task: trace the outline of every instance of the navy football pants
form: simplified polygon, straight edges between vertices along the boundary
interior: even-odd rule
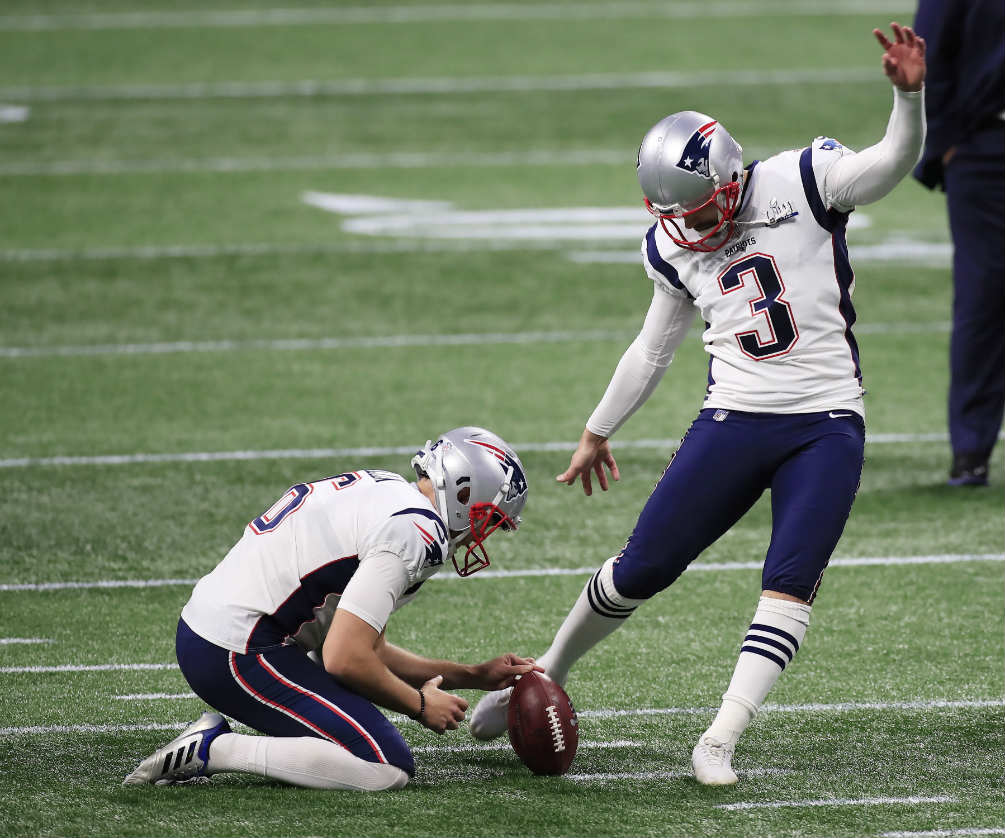
[[[391,764],[414,776],[415,766],[410,750],[396,727],[370,702],[342,685],[321,667],[313,663],[299,646],[281,645],[244,654],[236,653],[213,644],[191,630],[184,620],[179,620],[176,638],[176,651],[182,673],[198,696],[216,710],[267,735],[281,737],[313,736],[335,742],[366,761]]]
[[[692,561],[743,516],[767,488],[771,490],[772,534],[762,573],[762,589],[789,594],[811,603],[849,514],[859,483],[863,462],[865,429],[861,417],[847,410],[795,415],[760,414],[704,409],[696,417],[642,511],[635,528],[613,569],[614,586],[623,597],[647,599],[674,582]],[[726,412],[723,422],[713,418]]]
[[[1005,409],[1005,205],[1005,165],[1002,160],[1005,127],[999,122],[996,127],[977,133],[960,146],[944,172],[950,224],[954,246],[953,269],[954,294],[950,362],[951,375],[948,408],[951,443],[954,453],[974,455],[982,459],[989,458],[999,433]]]

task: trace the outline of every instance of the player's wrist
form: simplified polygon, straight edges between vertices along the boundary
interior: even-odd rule
[[[422,688],[417,688],[418,698],[418,708],[414,713],[410,713],[410,718],[425,725],[426,698]]]

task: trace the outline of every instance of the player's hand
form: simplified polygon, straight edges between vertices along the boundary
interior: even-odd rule
[[[556,481],[572,485],[578,477],[581,478],[584,492],[588,496],[592,495],[592,483],[591,472],[596,475],[601,489],[606,492],[609,486],[607,473],[604,467],[610,471],[610,476],[616,481],[621,479],[617,464],[611,452],[607,438],[596,435],[586,429],[583,433],[566,471],[556,477]]]
[[[511,653],[508,653],[479,665],[475,668],[479,683],[478,688],[487,691],[499,690],[513,685],[517,676],[533,671],[544,672],[543,668],[537,665],[533,658],[524,658]]]
[[[926,46],[924,39],[916,35],[910,27],[903,27],[894,21],[890,25],[896,41],[892,43],[880,29],[874,29],[873,33],[884,50],[882,64],[884,72],[894,86],[905,92],[915,92],[921,90],[926,72],[925,50]]]
[[[447,730],[453,730],[458,728],[459,722],[463,720],[469,703],[458,696],[440,690],[439,686],[443,680],[443,675],[438,675],[423,684],[422,691],[425,697],[425,709],[421,721],[426,727],[442,735]]]

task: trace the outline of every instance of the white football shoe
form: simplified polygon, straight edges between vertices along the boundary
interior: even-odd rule
[[[508,687],[504,689],[486,693],[477,703],[470,719],[469,730],[473,737],[480,740],[491,740],[507,732],[508,728],[507,716],[508,712],[508,704],[514,687]]]
[[[219,734],[232,732],[229,724],[220,713],[206,711],[176,738],[142,761],[138,767],[126,777],[123,784],[143,784],[168,785],[177,783],[197,781],[202,778],[208,779],[207,764],[210,744]]]
[[[734,753],[735,745],[722,742],[711,736],[703,734],[694,749],[692,755],[692,764],[695,776],[698,782],[704,785],[715,786],[733,785],[737,783],[738,778],[731,766],[731,760]]]

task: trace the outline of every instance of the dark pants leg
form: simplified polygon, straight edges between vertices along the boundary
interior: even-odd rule
[[[953,278],[954,285],[953,322],[950,355],[949,427],[954,454],[988,459],[999,433],[1005,408],[1005,246],[1005,165],[1002,149],[1005,138],[1005,130],[999,127],[979,133],[959,148],[944,173],[954,251]]]

